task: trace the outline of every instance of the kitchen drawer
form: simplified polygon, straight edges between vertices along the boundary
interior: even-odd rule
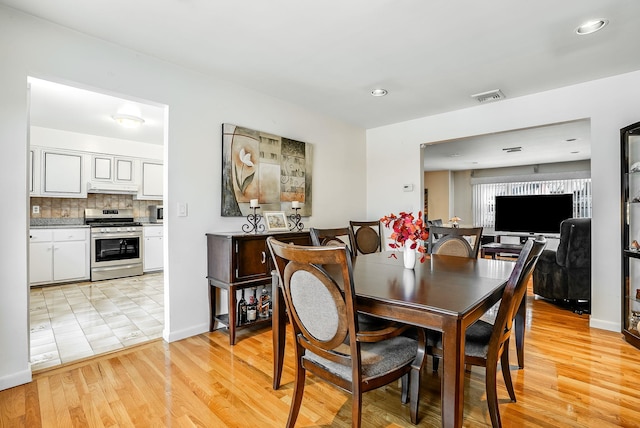
[[[49,229],[30,229],[30,242],[48,242],[52,241],[53,237],[53,230]]]
[[[53,231],[53,237],[56,242],[85,240],[87,237],[87,233],[88,229],[83,228],[81,229],[57,229]]]
[[[144,237],[154,237],[163,236],[163,226],[145,226],[144,225],[143,230]]]

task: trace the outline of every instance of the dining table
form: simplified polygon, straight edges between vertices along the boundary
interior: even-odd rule
[[[442,332],[443,355],[441,383],[441,414],[443,427],[462,427],[464,406],[465,332],[467,327],[475,322],[499,301],[514,265],[514,261],[477,258],[478,259],[430,254],[423,263],[417,262],[414,269],[404,269],[401,252],[387,251],[357,256],[353,263],[353,277],[358,311],[386,319]],[[273,335],[273,388],[278,389],[280,385],[284,355],[286,326],[286,315],[284,298],[274,270],[273,277],[273,315],[272,319]],[[516,339],[519,367],[523,366],[525,302],[524,298],[516,319]],[[417,416],[412,409],[412,422],[417,423]]]

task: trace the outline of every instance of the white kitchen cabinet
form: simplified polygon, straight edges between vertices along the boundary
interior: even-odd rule
[[[29,187],[31,196],[38,196],[40,193],[40,161],[40,150],[31,148],[29,152]]]
[[[34,230],[30,230],[30,262],[29,266],[30,278],[30,283],[44,283],[53,281],[53,247],[52,243],[53,235],[52,230],[46,230],[42,229]]]
[[[89,228],[53,228],[49,229],[30,229],[30,284],[41,284],[79,280],[85,280],[90,278],[89,262],[90,252]]]
[[[142,177],[141,190],[138,199],[151,199],[160,200],[163,196],[163,164],[161,163],[146,161],[142,161],[141,165],[142,171]]]
[[[144,272],[158,271],[163,269],[163,225],[145,225],[143,228],[144,246],[143,251],[143,268]]]
[[[41,193],[43,196],[66,197],[86,197],[86,186],[83,179],[84,154],[79,152],[62,152],[46,150],[42,150],[41,154],[42,170],[42,182]]]
[[[114,183],[133,184],[135,180],[134,159],[130,158],[105,155],[96,154],[92,155],[91,180],[95,182],[105,182]]]
[[[134,183],[135,178],[134,163],[135,161],[132,159],[124,158],[120,158],[116,157],[114,160],[115,174],[115,181],[119,183],[125,183],[130,184]]]

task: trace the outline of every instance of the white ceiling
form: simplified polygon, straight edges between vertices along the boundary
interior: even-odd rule
[[[425,145],[424,154],[424,171],[451,170],[461,170],[503,167],[573,161],[587,160],[591,158],[590,120],[580,120],[506,132],[490,134],[443,142],[447,144],[435,144]],[[520,151],[509,152],[503,149],[521,147]]]
[[[165,108],[163,107],[76,87],[30,77],[30,125],[74,132],[155,144],[163,144],[164,138],[164,118]],[[113,119],[113,114],[130,112],[146,121],[139,128],[124,128]]]
[[[327,0],[316,2],[296,0],[116,0],[104,1],[68,0],[0,0],[5,5],[107,41],[210,75],[233,82],[368,129],[389,124],[477,105],[471,94],[498,89],[511,98],[640,69],[640,55],[635,55],[640,37],[640,0],[494,0],[487,2],[472,0],[445,1],[425,0]],[[583,21],[595,18],[607,18],[610,24],[598,33],[578,37],[573,30]],[[374,98],[369,94],[374,87],[384,87],[390,92],[386,97]]]

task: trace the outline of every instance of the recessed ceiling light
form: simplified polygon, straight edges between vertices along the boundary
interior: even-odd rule
[[[375,97],[380,97],[384,96],[388,94],[388,90],[382,88],[378,88],[371,91],[371,95]]]
[[[588,21],[576,28],[575,32],[579,35],[584,35],[593,33],[602,29],[608,24],[608,20],[602,19],[598,19],[596,20]]]
[[[575,138],[569,138],[564,141],[566,142],[572,142],[578,140]]]
[[[571,151],[570,154],[578,154],[581,152],[577,151]]]
[[[462,155],[459,153],[451,153],[453,154],[449,154],[448,157],[453,157],[451,158],[459,157]]]
[[[131,115],[123,114],[116,114],[111,117],[117,122],[117,123],[126,128],[136,128],[142,125],[146,121],[140,117]]]

